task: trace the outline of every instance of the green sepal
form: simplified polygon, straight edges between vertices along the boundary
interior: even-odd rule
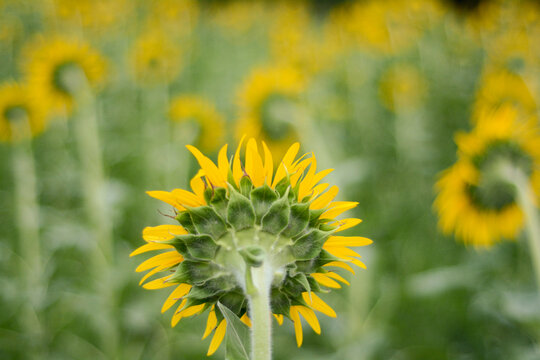
[[[314,228],[318,226],[320,222],[320,221],[319,217],[327,210],[325,209],[317,209],[315,210],[310,210],[309,213],[310,211],[309,227],[313,227]]]
[[[187,211],[182,211],[177,214],[176,219],[182,226],[187,231],[190,233],[197,233],[197,232],[193,224],[193,220],[189,212]]]
[[[315,271],[317,267],[314,259],[309,260],[296,261],[295,263],[296,267],[296,272],[306,273],[308,274],[313,272]],[[295,272],[292,272],[294,276]]]
[[[258,267],[261,266],[266,256],[264,249],[261,246],[253,245],[248,247],[244,248],[239,251],[240,254],[243,258],[247,265],[254,267]]]
[[[209,279],[216,276],[216,274],[220,271],[220,267],[216,264],[211,262],[194,261],[190,260],[183,260],[177,268],[176,272],[167,280],[176,283],[185,283],[193,285],[198,285],[203,283]]]
[[[219,301],[235,314],[235,315],[240,316],[241,311],[244,306],[246,300],[245,296],[242,292],[238,291],[230,291],[225,294],[219,298]]]
[[[274,287],[271,292],[271,308],[273,313],[277,314],[281,314],[289,317],[290,308],[291,304],[288,296],[278,289]]]
[[[305,291],[304,285],[293,279],[292,277],[288,276],[285,280],[281,288],[282,291],[287,294],[290,299],[300,296],[301,296],[302,292],[306,292]]]
[[[290,210],[290,214],[287,227],[283,231],[281,235],[291,238],[299,234],[307,227],[309,222],[310,216],[309,204],[305,203],[299,203],[291,205]]]
[[[329,292],[327,291],[323,291],[320,286],[318,282],[311,276],[307,276],[307,279],[310,286],[312,292]]]
[[[235,190],[231,187],[229,188],[230,196],[229,202],[227,208],[227,222],[237,231],[247,228],[252,228],[255,222],[255,212],[251,203],[249,199]]]
[[[287,196],[289,191],[285,191],[287,192],[279,199],[272,204],[268,211],[263,217],[261,221],[262,225],[262,230],[271,234],[278,234],[287,226],[289,219],[290,209],[289,202]]]
[[[279,194],[281,198],[285,193],[290,186],[290,178],[288,174],[277,183],[279,184],[276,184],[275,189]]]
[[[215,307],[216,311],[216,317],[219,312],[220,318],[218,324],[224,316],[227,322],[226,339],[226,360],[249,360],[250,358],[249,354],[251,353],[250,346],[250,330],[240,319],[234,312],[229,309],[227,305],[221,303],[221,301],[218,301]]]
[[[300,272],[293,277],[291,279],[299,284],[303,287],[305,291],[310,292],[311,292],[311,287],[307,278],[305,274]]]
[[[187,298],[200,299],[202,300],[211,298],[215,296],[231,290],[236,286],[234,276],[219,276],[221,277],[212,278],[208,280],[201,285],[197,285],[192,287],[190,291],[187,295]]]
[[[331,254],[327,251],[323,249],[322,249],[319,255],[315,261],[317,267],[321,267],[326,264],[331,262],[338,261],[342,261],[339,258]]]
[[[339,226],[330,225],[326,223],[323,223],[319,225],[319,229],[323,231],[330,232],[332,232],[339,228],[337,227]]]
[[[274,202],[279,198],[275,191],[266,184],[251,191],[251,200],[255,211],[257,224],[260,224],[263,216],[267,213],[273,202]]]
[[[206,203],[210,203],[211,200],[214,194],[214,189],[211,187],[206,187],[203,193],[204,200],[205,198]]]
[[[227,196],[227,190],[224,188],[221,187],[217,188],[213,188],[214,192],[212,197],[209,203],[216,211],[220,216],[224,218],[226,217],[226,213],[228,201]]]
[[[218,246],[214,240],[210,236],[206,235],[200,235],[188,234],[186,235],[181,235],[175,236],[179,243],[183,243],[184,247],[180,245],[177,249],[181,254],[184,254],[181,250],[186,249],[188,254],[185,254],[188,258],[190,257],[194,259],[205,260],[210,260],[214,259]],[[172,244],[177,248],[176,244]]]
[[[297,260],[308,260],[316,258],[320,253],[323,245],[325,241],[329,235],[329,233],[315,229],[304,235],[295,241],[292,246],[292,252],[294,256]]]
[[[246,175],[244,175],[240,180],[240,193],[245,196],[248,197],[249,197],[252,190],[253,186],[251,179]]]
[[[206,234],[212,236],[214,240],[218,240],[227,230],[226,225],[223,219],[216,213],[214,209],[208,206],[200,206],[202,207],[189,208],[188,210],[190,214],[193,221],[193,224],[199,234]]]

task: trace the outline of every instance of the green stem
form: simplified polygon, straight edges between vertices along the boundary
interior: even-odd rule
[[[250,267],[251,271],[251,278],[253,287],[248,293],[248,299],[250,308],[250,312],[252,324],[251,340],[252,350],[252,360],[271,360],[272,341],[271,336],[271,322],[270,291],[272,276],[269,266],[265,263],[259,267]]]
[[[108,216],[105,193],[105,182],[103,172],[102,157],[98,129],[98,124],[95,100],[92,90],[84,77],[81,86],[76,93],[75,100],[76,109],[73,118],[73,123],[81,165],[81,178],[85,209],[88,217],[90,227],[93,232],[95,242],[91,256],[91,266],[94,274],[93,278],[96,283],[96,291],[101,301],[98,310],[99,316],[95,319],[100,330],[103,348],[109,358],[114,359],[117,355],[117,332],[114,312],[114,291],[111,281],[110,273],[114,258],[114,253],[112,233],[112,226]]]
[[[521,169],[505,163],[501,168],[501,174],[506,180],[516,187],[517,201],[524,214],[527,234],[532,260],[533,266],[535,273],[538,288],[540,292],[540,226],[538,216],[537,207],[535,203],[536,196],[527,176]]]
[[[38,314],[38,310],[43,299],[45,288],[43,276],[41,248],[39,236],[39,209],[36,186],[36,175],[31,140],[27,138],[13,145],[13,170],[15,191],[16,215],[16,222],[19,233],[19,238],[21,269],[21,274],[23,278],[23,292],[22,299],[24,308],[21,322],[25,335],[32,339],[33,344],[40,344],[42,337],[42,330]],[[31,352],[29,356],[33,358],[40,358]]]

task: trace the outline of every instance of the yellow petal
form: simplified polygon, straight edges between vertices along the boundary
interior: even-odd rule
[[[298,347],[302,346],[303,338],[302,326],[298,311],[296,308],[298,306],[291,306],[290,311],[290,317],[294,324],[296,339]]]
[[[356,202],[350,202],[344,201],[342,202],[334,202],[329,205],[329,209],[320,216],[320,219],[330,219],[334,218],[344,212],[357,206],[359,204]]]
[[[200,304],[198,305],[194,305],[180,311],[181,317],[189,317],[194,315],[201,311],[205,306],[205,304]]]
[[[210,159],[205,156],[196,148],[190,145],[185,145],[188,149],[194,156],[197,160],[202,169],[212,185],[216,187],[226,187],[226,179],[223,179],[217,167]]]
[[[168,262],[174,259],[179,259],[183,260],[182,255],[175,251],[170,251],[152,257],[148,259],[142,263],[136,268],[136,272],[141,272],[150,269]]]
[[[172,195],[176,197],[176,201],[183,206],[195,207],[199,207],[200,206],[205,205],[205,202],[201,201],[198,196],[188,191],[181,189],[175,189],[171,191]]]
[[[209,312],[207,320],[206,328],[203,336],[202,339],[204,339],[213,331],[217,324],[217,317],[216,317],[214,309],[212,308],[213,309]]]
[[[240,181],[240,180],[244,174],[244,171],[243,171],[241,162],[240,157],[241,148],[245,137],[245,134],[241,139],[237,148],[233,161],[233,178],[237,185],[239,185]]]
[[[323,245],[323,249],[324,249],[333,255],[339,258],[349,259],[350,258],[357,257],[361,257],[360,255],[353,250],[346,247],[338,247],[324,246],[327,244]]]
[[[355,272],[353,268],[349,265],[343,262],[337,261],[333,261],[322,266],[325,267],[338,267],[346,270],[352,273],[353,274],[355,274]]]
[[[334,310],[321,299],[313,292],[311,292],[311,297],[308,292],[301,293],[305,302],[309,304],[312,308],[328,316],[333,318],[337,317],[337,315]]]
[[[348,281],[338,274],[333,272],[329,272],[325,274],[327,277],[332,278],[346,284],[346,285],[350,285],[350,283]]]
[[[204,194],[206,187],[205,183],[203,179],[204,175],[205,175],[204,172],[201,168],[191,180],[190,183],[191,190],[196,194],[200,201],[205,203]]]
[[[141,280],[140,279],[139,285],[143,284],[146,279],[158,272],[163,271],[181,262],[181,260],[175,259],[171,260],[171,261],[164,263],[145,274]]]
[[[153,241],[165,241],[173,239],[176,235],[180,235],[187,234],[187,232],[182,226],[178,225],[161,225],[153,227],[144,227],[142,234],[143,239],[150,242]]]
[[[180,310],[184,307],[187,301],[188,300],[184,298],[178,307],[171,319],[171,326],[174,327],[176,326],[179,321],[182,317]]]
[[[310,274],[317,282],[324,286],[331,288],[341,288],[341,285],[324,274],[320,273],[313,273],[311,274]]]
[[[176,285],[175,283],[167,282],[171,275],[167,275],[167,276],[151,281],[143,285],[143,288],[150,290],[152,290],[159,289]]]
[[[304,174],[305,170],[313,160],[313,157],[312,157],[300,161],[295,167],[293,164],[292,169],[287,169],[287,172],[290,176],[290,183],[292,187],[295,187],[298,181]],[[300,197],[299,200],[301,200]]]
[[[215,352],[219,347],[226,333],[226,324],[227,324],[225,319],[223,319],[217,327],[213,337],[207,353],[207,356],[209,356],[215,353]]]
[[[353,218],[348,218],[346,219],[338,220],[330,225],[337,226],[339,227],[334,231],[336,232],[340,232],[346,230],[355,226],[362,222],[362,220],[361,219]]]
[[[356,236],[349,236],[351,237],[343,236],[332,236],[324,243],[329,247],[340,247],[344,246],[351,247],[359,247],[369,245],[373,243],[372,240],[364,237]]]
[[[302,199],[306,196],[308,196],[313,186],[313,181],[312,181],[316,171],[317,166],[317,162],[315,157],[311,157],[311,164],[308,171],[300,183],[298,193],[298,199]]]
[[[283,318],[284,318],[282,314],[273,314],[276,319],[276,320],[280,326],[283,324]]]
[[[264,169],[262,160],[258,151],[256,141],[252,138],[250,138],[247,143],[245,159],[245,171],[249,176],[254,186],[256,187],[263,186],[265,177],[264,174]]]
[[[286,176],[287,172],[290,172],[291,165],[293,162],[300,148],[300,143],[296,142],[289,148],[278,167],[272,184],[272,188],[274,188],[280,180]]]
[[[315,333],[320,334],[321,330],[319,322],[313,310],[303,306],[298,306],[296,307],[299,313],[303,316],[314,331]]]
[[[185,284],[179,284],[171,293],[164,303],[162,307],[161,312],[163,313],[166,311],[175,304],[178,300],[189,292],[191,288],[191,285]]]
[[[252,323],[250,319],[247,315],[247,313],[244,313],[244,314],[240,319],[246,326],[251,327],[252,325]]]
[[[264,154],[264,161],[265,183],[269,185],[273,184],[272,183],[273,169],[273,160],[271,152],[264,141],[262,143]]]
[[[130,257],[150,251],[157,250],[168,249],[173,248],[173,246],[168,244],[152,243],[148,243],[146,244],[141,246],[135,250],[129,255]]]
[[[187,210],[182,206],[176,201],[176,197],[171,194],[170,192],[164,191],[147,191],[146,193],[150,196],[156,199],[160,200],[173,206],[179,210],[182,211]]]
[[[228,178],[229,170],[229,162],[227,156],[227,144],[225,144],[220,150],[218,156],[218,167],[220,172],[223,179],[227,179]]]
[[[336,186],[332,186],[329,190],[324,193],[320,195],[311,203],[310,208],[311,209],[321,209],[327,207],[330,202],[336,197],[340,189]]]

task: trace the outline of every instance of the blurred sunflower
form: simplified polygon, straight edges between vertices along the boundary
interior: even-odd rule
[[[381,78],[379,84],[379,96],[384,106],[393,111],[398,111],[402,109],[414,109],[420,107],[427,92],[427,83],[418,68],[412,65],[401,63],[397,63],[386,69]]]
[[[515,239],[523,226],[523,215],[515,200],[515,192],[512,186],[502,180],[496,173],[498,165],[502,162],[508,162],[521,169],[529,177],[530,183],[538,196],[540,192],[540,133],[536,125],[531,121],[523,121],[514,107],[506,105],[494,111],[485,112],[472,132],[467,134],[460,133],[456,138],[460,157],[457,163],[443,173],[436,186],[438,194],[434,204],[439,216],[439,227],[446,233],[453,233],[465,243],[480,247],[489,247],[503,238]]]
[[[317,171],[316,157],[306,154],[295,161],[300,146],[297,142],[289,148],[276,170],[273,166],[273,155],[263,141],[264,161],[253,138],[248,141],[243,165],[240,156],[242,139],[230,164],[226,144],[219,152],[217,166],[193,146],[188,146],[202,168],[191,182],[192,192],[180,189],[171,191],[149,191],[148,195],[174,206],[179,225],[164,225],[144,228],[142,237],[148,242],[133,252],[131,256],[155,250],[167,250],[141,263],[136,271],[151,270],[142,278],[141,283],[153,275],[164,271],[164,276],[143,285],[146,289],[174,288],[162,307],[163,312],[180,301],[172,318],[172,327],[182,318],[209,311],[204,338],[215,330],[207,355],[214,354],[226,333],[227,322],[217,303],[224,305],[250,327],[252,313],[248,306],[250,281],[249,272],[262,268],[272,276],[268,278],[266,291],[271,299],[271,310],[280,325],[285,316],[293,320],[298,347],[302,344],[303,337],[300,314],[316,332],[321,333],[315,310],[332,317],[337,315],[316,293],[342,287],[338,282],[349,283],[332,269],[339,268],[355,273],[349,264],[365,267],[351,247],[368,245],[372,240],[356,236],[349,237],[334,235],[359,224],[361,220],[353,218],[335,220],[339,215],[356,206],[357,202],[333,201],[339,189],[326,183],[319,183],[331,170]]]
[[[137,80],[144,84],[168,83],[175,79],[181,71],[182,65],[182,52],[175,42],[163,31],[156,30],[146,32],[139,37],[132,48],[131,55],[132,66],[134,74]]]
[[[235,0],[225,2],[211,3],[209,9],[210,20],[213,25],[219,27],[221,33],[227,35],[241,35],[245,34],[256,26],[267,20],[267,3],[256,1],[251,1]]]
[[[278,157],[283,155],[291,142],[295,141],[298,137],[295,127],[295,123],[298,119],[297,110],[297,103],[306,86],[305,78],[295,69],[290,67],[273,66],[275,67],[262,67],[253,70],[241,87],[238,94],[239,107],[240,111],[239,120],[236,127],[236,133],[238,140],[243,134],[263,140],[267,143],[273,153]]]
[[[40,105],[31,99],[26,88],[20,84],[14,83],[6,83],[0,86],[0,141],[7,142],[16,142],[36,135],[40,133],[44,130],[46,122],[45,112],[38,106]]]
[[[83,41],[59,37],[43,38],[41,37],[27,46],[24,68],[28,82],[28,89],[34,101],[38,101],[51,112],[55,113],[64,111],[69,112],[73,109],[74,94],[82,87],[88,85],[95,88],[104,80],[105,68],[105,62],[101,55]]]
[[[495,69],[492,71],[486,71],[482,77],[479,88],[476,93],[472,119],[474,123],[485,114],[499,107],[505,103],[510,103],[520,110],[527,114],[535,114],[537,110],[537,104],[530,86],[525,82],[521,76],[503,69]]]
[[[197,144],[205,152],[215,152],[219,146],[223,141],[225,134],[225,122],[222,116],[218,113],[213,104],[201,97],[192,95],[177,96],[171,103],[170,112],[171,119],[178,122],[186,122],[193,121],[198,128]]]
[[[199,11],[198,2],[194,0],[151,0],[144,3],[149,7],[145,10],[148,15],[146,22],[146,28],[151,29],[160,29],[170,37],[182,37],[190,34],[198,22]]]

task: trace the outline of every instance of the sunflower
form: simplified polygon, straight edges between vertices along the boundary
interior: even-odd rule
[[[81,82],[87,82],[89,86],[95,88],[100,85],[104,78],[105,68],[105,62],[101,55],[84,42],[60,37],[53,37],[49,39],[41,38],[28,46],[26,53],[25,71],[28,81],[28,88],[34,100],[42,102],[52,113],[72,110],[75,92],[85,85]]]
[[[321,331],[314,310],[334,318],[337,314],[316,293],[342,287],[339,282],[349,284],[335,269],[342,269],[355,273],[350,263],[365,268],[358,255],[351,247],[368,245],[372,240],[357,236],[342,236],[338,233],[362,222],[357,218],[335,219],[341,214],[355,207],[358,203],[347,201],[334,201],[339,189],[321,181],[331,170],[317,171],[317,161],[313,155],[296,156],[300,147],[297,142],[289,148],[276,170],[271,152],[266,144],[262,143],[263,158],[255,140],[251,138],[247,143],[243,165],[240,156],[243,137],[230,163],[226,144],[219,152],[217,165],[192,146],[187,146],[202,167],[191,181],[191,190],[149,191],[148,195],[174,206],[178,225],[162,225],[144,228],[143,236],[147,243],[133,252],[131,256],[151,251],[163,251],[140,264],[136,271],[150,271],[141,279],[141,284],[155,274],[164,272],[164,276],[145,283],[142,287],[149,289],[174,288],[161,308],[163,312],[177,304],[171,323],[174,327],[182,318],[209,311],[204,339],[215,330],[207,355],[213,354],[225,336],[227,321],[219,306],[225,306],[250,327],[253,312],[248,306],[251,268],[268,268],[272,278],[268,282],[271,310],[280,326],[286,316],[294,323],[297,343],[301,347],[303,337],[300,314],[317,334]]]
[[[199,147],[206,152],[214,152],[222,142],[225,134],[225,122],[222,116],[218,113],[213,104],[198,96],[191,95],[177,96],[171,103],[170,112],[171,119],[178,122],[193,121],[198,125],[199,131],[198,137]]]
[[[530,183],[537,195],[540,194],[540,133],[532,121],[523,121],[514,107],[507,104],[494,111],[485,112],[480,118],[474,130],[467,134],[461,133],[456,137],[459,153],[459,161],[443,173],[436,185],[438,194],[434,204],[439,216],[439,227],[446,233],[454,233],[466,243],[481,247],[489,247],[503,238],[515,239],[523,226],[523,214],[515,200],[514,189],[495,174],[496,166],[502,162],[509,162],[528,175]]]
[[[427,92],[427,82],[417,68],[411,65],[405,64],[395,64],[388,68],[381,77],[379,85],[379,95],[383,104],[391,111],[398,111],[401,109],[414,109],[420,106]]]
[[[14,142],[37,135],[44,130],[46,118],[44,111],[40,108],[38,104],[31,99],[26,88],[22,85],[15,83],[6,83],[0,86],[0,141],[7,142]]]
[[[306,87],[306,82],[304,78],[296,69],[286,66],[274,66],[257,68],[253,70],[240,89],[238,95],[240,114],[236,129],[236,134],[238,139],[244,134],[264,140],[276,157],[282,156],[291,142],[297,140],[298,136],[294,123],[297,119],[297,101]]]
[[[481,80],[480,86],[476,93],[476,97],[473,110],[473,122],[480,118],[486,113],[495,109],[505,103],[511,103],[526,114],[534,114],[537,110],[537,105],[534,94],[531,88],[520,75],[516,74],[504,69],[494,69],[485,72]]]
[[[132,48],[131,57],[132,66],[134,74],[137,80],[144,84],[163,83],[171,82],[180,72],[182,63],[181,50],[163,31],[156,30],[147,32],[139,37]]]
[[[190,34],[198,22],[199,12],[198,2],[194,0],[151,0],[144,3],[149,7],[145,10],[148,14],[146,21],[146,27],[150,29],[160,29],[166,33],[169,37],[183,37]]]

